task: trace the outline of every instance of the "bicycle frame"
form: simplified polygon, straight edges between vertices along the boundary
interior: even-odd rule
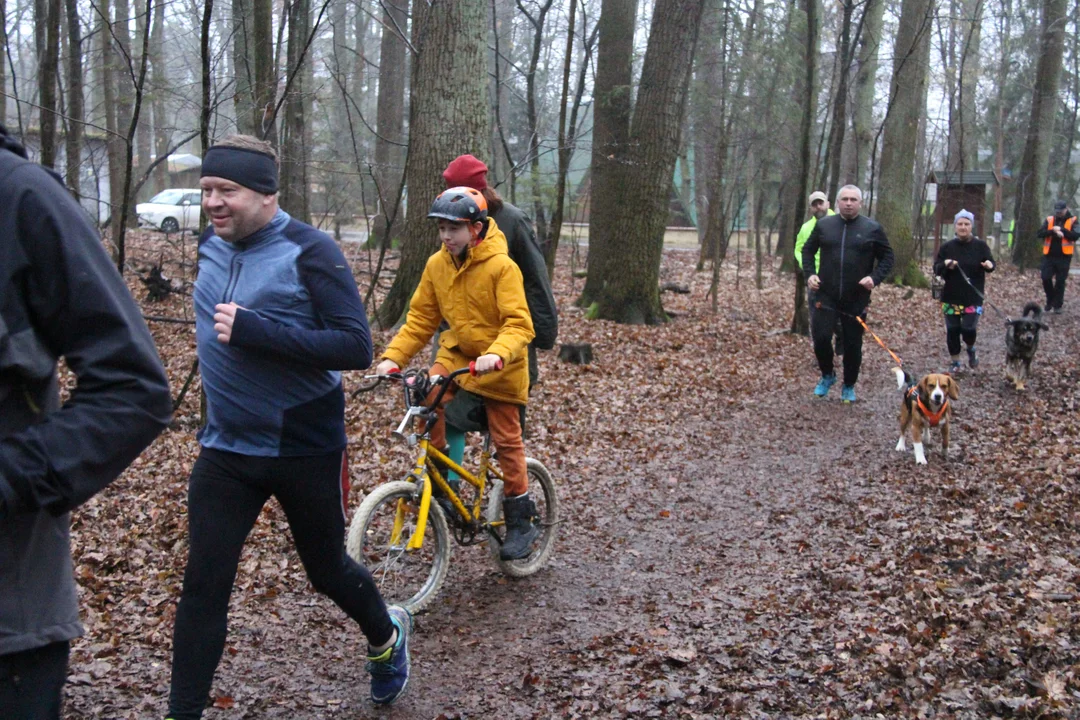
[[[489,472],[499,479],[505,480],[500,471],[490,463],[492,456],[486,442],[482,452],[478,472],[474,474],[452,460],[432,445],[426,434],[418,439],[420,451],[411,475],[415,478],[422,478],[425,473],[432,482],[423,483],[416,527],[406,547],[412,551],[422,547],[432,496],[432,483],[440,488],[463,519],[470,524],[479,520],[486,487],[486,477]],[[471,509],[466,506],[461,498],[452,488],[436,466],[434,461],[440,461],[477,489],[476,498]],[[399,505],[391,536],[392,542],[400,542],[400,536],[404,521],[404,505]]]
[[[405,393],[407,413],[393,435],[410,445],[419,445],[419,452],[410,477],[420,480],[426,475],[431,481],[422,484],[421,497],[415,529],[406,546],[409,551],[422,548],[432,496],[432,483],[439,487],[462,518],[469,524],[479,521],[482,503],[486,487],[486,477],[489,472],[499,479],[506,481],[500,471],[491,464],[490,437],[485,440],[478,471],[474,474],[452,460],[442,452],[431,445],[429,434],[433,411],[424,405],[411,405],[406,387]],[[478,490],[471,511],[442,475],[435,463],[440,462]],[[399,544],[405,518],[405,507],[403,503],[399,503],[391,533],[391,542]],[[418,435],[408,432],[412,419],[420,416],[427,421],[424,432]],[[431,407],[438,405],[450,381],[462,371],[455,371],[446,381]],[[498,521],[490,526],[494,527],[504,523]]]

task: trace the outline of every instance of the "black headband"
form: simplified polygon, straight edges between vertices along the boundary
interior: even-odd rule
[[[267,154],[254,150],[229,146],[212,146],[204,155],[201,170],[201,177],[218,177],[235,182],[243,186],[264,194],[275,194],[278,190],[278,172],[275,160]]]

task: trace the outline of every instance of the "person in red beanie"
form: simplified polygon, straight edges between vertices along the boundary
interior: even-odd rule
[[[554,347],[558,329],[557,312],[544,257],[534,231],[531,219],[525,212],[502,199],[494,189],[487,185],[487,165],[470,153],[454,158],[442,174],[448,188],[459,186],[471,187],[481,192],[487,202],[489,215],[507,237],[510,258],[517,264],[523,275],[527,303],[533,322],[535,338],[528,347],[529,387],[534,385],[538,378],[537,349],[550,349]]]

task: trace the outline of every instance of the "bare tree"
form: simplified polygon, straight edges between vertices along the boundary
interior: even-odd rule
[[[80,19],[77,0],[66,0],[65,5],[68,35],[68,51],[66,67],[67,83],[67,128],[65,140],[66,170],[65,174],[67,186],[78,198],[81,193],[80,181],[82,164],[82,149],[84,117],[84,90],[82,56],[83,50]]]
[[[1026,142],[1020,171],[1016,179],[1017,191],[1014,216],[1016,220],[1016,235],[1012,258],[1022,269],[1035,265],[1040,256],[1040,243],[1036,236],[1043,214],[1050,151],[1054,129],[1064,48],[1067,0],[1043,0],[1042,11],[1041,39]]]
[[[281,208],[303,222],[310,222],[308,163],[310,144],[307,139],[311,85],[306,67],[310,62],[307,51],[311,33],[311,0],[292,0],[288,6],[288,42],[287,65],[293,76],[285,97],[285,115],[282,129],[280,195]]]
[[[843,175],[862,187],[866,181],[874,141],[873,110],[878,59],[881,42],[885,4],[884,0],[866,0],[863,9],[862,32],[857,42],[857,69],[855,77],[852,113],[853,126],[852,130],[854,142],[845,144],[846,160]]]
[[[407,54],[406,37],[409,5],[408,0],[383,0],[383,31],[380,49],[379,84],[377,111],[377,134],[375,140],[375,166],[373,170],[379,195],[379,214],[373,230],[381,236],[392,237],[400,232],[403,223],[399,213],[390,221],[388,214],[398,206],[397,198],[392,196],[399,188],[403,172],[405,87]],[[389,236],[384,234],[387,223],[391,225]]]
[[[527,155],[530,167],[530,184],[533,198],[534,218],[537,228],[537,235],[542,241],[547,239],[548,233],[546,213],[542,190],[540,167],[539,109],[537,103],[537,79],[536,74],[544,44],[545,22],[555,0],[532,0],[536,6],[534,12],[530,12],[523,0],[517,0],[517,5],[522,14],[527,18],[533,30],[532,45],[526,75],[526,114],[529,136]]]
[[[880,191],[875,199],[876,218],[882,225],[896,254],[895,279],[901,284],[925,287],[928,283],[918,264],[916,240],[912,226],[914,170],[920,118],[925,115],[925,99],[930,35],[932,30],[933,8],[932,0],[903,0],[895,50],[893,74],[890,91],[890,104],[883,131]]]
[[[573,56],[573,42],[576,26],[576,0],[571,0],[568,22],[566,54],[564,58],[563,77],[558,125],[558,166],[554,207],[547,240],[544,249],[549,276],[553,277],[564,217],[567,179],[571,158],[576,148],[578,115],[585,89],[587,69],[598,34],[598,24],[594,24],[592,31],[586,37],[587,21],[582,0],[582,22],[583,50],[572,107],[568,111],[570,74]]]
[[[153,189],[155,193],[166,189],[168,181],[168,160],[170,135],[167,122],[165,97],[166,91],[166,72],[164,48],[165,2],[157,2],[154,6],[153,26],[150,39],[151,77],[151,110],[153,118],[155,154],[158,160],[154,175]]]
[[[39,118],[40,134],[40,163],[51,168],[55,165],[57,147],[56,143],[57,121],[57,95],[60,35],[60,0],[35,0],[35,40],[38,62]]]
[[[690,73],[703,6],[703,0],[658,0],[654,11],[637,100],[630,126],[629,146],[618,151],[619,163],[609,165],[605,177],[593,176],[593,215],[590,219],[590,243],[587,281],[582,297],[583,304],[597,303],[594,316],[630,324],[656,324],[667,320],[660,302],[658,283],[664,231],[667,223],[674,167],[680,143]],[[601,218],[595,215],[602,205],[605,213]],[[604,30],[599,43],[604,44]],[[605,2],[602,13],[610,6]]]
[[[811,150],[813,121],[816,107],[815,92],[819,35],[818,30],[818,0],[803,0],[803,10],[806,24],[804,53],[805,73],[803,81],[802,113],[799,142],[799,171],[794,206],[793,219],[805,218],[811,168]],[[809,335],[809,315],[806,303],[806,292],[805,283],[801,272],[796,272],[796,279],[794,299],[794,310],[790,329],[793,334]],[[785,234],[794,235],[793,225]],[[788,255],[793,258],[794,244]]]
[[[437,247],[436,234],[426,216],[431,201],[443,188],[441,172],[452,159],[465,150],[484,157],[490,141],[490,124],[487,94],[476,82],[486,71],[486,2],[482,0],[432,0],[430,4],[418,3],[413,12],[413,43],[415,50],[409,108],[410,146],[405,170],[410,199],[402,240],[400,265],[394,281],[376,316],[382,327],[390,326],[400,318],[420,278],[426,260]]]
[[[6,124],[7,118],[7,57],[0,57],[0,124]],[[6,0],[0,0],[0,41],[0,47],[9,48],[9,41],[6,22],[7,14]]]

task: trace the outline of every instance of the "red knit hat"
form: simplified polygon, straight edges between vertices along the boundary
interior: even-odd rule
[[[447,187],[463,186],[482,191],[487,187],[486,176],[488,169],[484,163],[471,154],[465,154],[454,159],[447,167],[443,174]]]

